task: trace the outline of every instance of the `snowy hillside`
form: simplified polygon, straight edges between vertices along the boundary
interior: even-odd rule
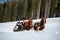
[[[58,18],[47,18],[47,23],[46,21],[45,29],[43,31],[39,31],[37,32],[33,30],[27,31],[15,32],[13,32],[13,29],[16,23],[17,22],[10,22],[4,23],[0,23],[0,40],[60,40],[60,17]],[[39,19],[35,19],[37,20],[33,20],[33,25],[35,22],[39,22],[41,20]]]

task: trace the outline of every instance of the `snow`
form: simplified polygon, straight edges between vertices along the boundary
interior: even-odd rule
[[[56,18],[47,18],[47,21],[45,25],[45,29],[43,31],[39,31],[37,32],[33,30],[28,31],[24,30],[26,31],[14,32],[13,33],[13,29],[17,21],[13,22],[1,23],[0,24],[0,40],[60,40],[60,17]],[[34,21],[33,19],[33,25],[35,22],[39,22],[41,20],[39,19],[35,19]]]

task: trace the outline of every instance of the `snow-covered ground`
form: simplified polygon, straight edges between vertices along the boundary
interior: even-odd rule
[[[45,29],[43,31],[39,31],[37,32],[33,30],[28,31],[24,30],[26,31],[17,32],[13,32],[13,29],[16,23],[17,22],[10,22],[4,23],[0,23],[0,40],[60,40],[60,17],[58,18],[47,18],[47,23],[46,21]],[[39,19],[35,19],[37,20],[33,20],[33,25],[35,22],[39,22],[41,20]]]

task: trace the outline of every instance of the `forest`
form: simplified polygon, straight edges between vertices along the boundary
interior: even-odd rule
[[[27,19],[31,18],[35,19],[39,19],[45,16],[47,18],[60,17],[60,0],[7,0],[6,2],[2,3],[0,3],[0,22],[8,22],[13,21],[24,20],[21,18],[26,18]]]

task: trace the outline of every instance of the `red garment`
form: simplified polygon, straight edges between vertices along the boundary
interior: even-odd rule
[[[25,23],[26,26],[30,26],[30,21],[28,21],[26,22]]]

